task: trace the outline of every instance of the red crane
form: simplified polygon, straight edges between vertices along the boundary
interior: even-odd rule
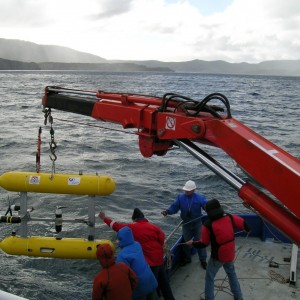
[[[86,91],[47,86],[43,99],[43,104],[45,112],[55,109],[89,116],[101,121],[121,124],[125,129],[136,128],[139,140],[140,153],[145,157],[150,157],[154,155],[165,155],[173,145],[178,145],[183,148],[220,176],[238,191],[239,197],[251,208],[289,237],[296,244],[300,245],[300,161],[285,151],[259,135],[231,116],[229,100],[223,95],[218,93],[209,95],[201,101],[196,101],[187,97],[171,93],[167,93],[162,97],[122,93],[113,93],[101,91]],[[221,149],[226,153],[249,175],[262,187],[258,187],[249,181],[245,182],[234,174],[227,170],[194,143],[213,145]],[[267,195],[262,189],[267,189],[273,196]],[[222,106],[209,103],[221,102]]]

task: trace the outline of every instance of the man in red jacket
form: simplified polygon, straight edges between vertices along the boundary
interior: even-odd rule
[[[93,285],[92,298],[94,300],[132,300],[132,292],[137,285],[138,284],[138,280],[136,275],[131,268],[129,268],[124,262],[115,263],[114,249],[108,244],[103,244],[98,246],[96,254],[97,258],[102,266],[102,270],[98,273],[94,279]]]
[[[133,223],[124,223],[116,222],[109,218],[102,212],[99,213],[99,218],[101,219],[116,232],[127,225],[132,231],[135,240],[140,243],[146,260],[155,276],[158,282],[158,287],[161,291],[164,299],[169,300],[174,300],[174,299],[164,267],[163,258],[163,248],[164,244],[165,236],[164,232],[156,225],[150,222],[145,218],[143,213],[139,208],[135,208],[132,217]]]
[[[242,300],[243,298],[239,282],[234,267],[235,250],[234,233],[234,229],[244,230],[248,232],[250,231],[248,224],[240,217],[235,215],[225,214],[223,209],[217,199],[214,199],[207,202],[205,207],[208,217],[207,221],[205,221],[202,228],[201,239],[198,241],[189,240],[186,244],[198,248],[203,248],[211,244],[211,256],[208,263],[205,280],[205,300],[214,300],[214,279],[219,269],[223,267],[228,277],[231,291],[233,294],[235,300]]]

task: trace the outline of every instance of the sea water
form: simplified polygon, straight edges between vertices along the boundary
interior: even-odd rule
[[[36,171],[37,131],[42,127],[41,142],[41,172],[51,172],[53,164],[49,157],[50,127],[44,125],[44,117],[41,100],[46,86],[59,86],[68,88],[144,94],[162,97],[165,93],[174,92],[200,101],[207,95],[217,92],[226,96],[230,103],[233,117],[296,157],[300,159],[300,77],[284,77],[213,75],[170,73],[111,73],[89,72],[56,72],[24,71],[2,72],[0,74],[0,110],[1,116],[0,139],[0,173],[11,171]],[[103,211],[111,218],[124,222],[130,222],[133,209],[138,206],[148,219],[162,227],[167,236],[180,221],[179,215],[164,217],[159,213],[172,203],[186,181],[190,179],[196,182],[198,192],[204,194],[208,199],[217,198],[223,203],[228,211],[241,212],[247,211],[236,191],[187,153],[180,149],[171,151],[161,157],[143,158],[139,151],[137,136],[130,131],[123,130],[121,125],[99,122],[87,117],[53,110],[52,115],[54,119],[53,127],[55,140],[57,144],[55,168],[57,173],[105,174],[114,178],[117,184],[116,191],[109,196],[95,198],[96,212]],[[93,277],[101,269],[97,260],[74,260],[12,256],[0,251],[0,289],[34,300],[53,299],[91,299]],[[88,197],[83,196],[28,193],[28,206],[34,207],[31,218],[53,218],[56,206],[67,206],[63,210],[63,219],[87,218]],[[226,167],[243,178],[244,175],[233,160],[217,148],[203,146],[204,149]],[[81,223],[63,223],[62,237],[88,237],[88,227]],[[29,222],[29,235],[55,236],[54,224],[50,222]],[[19,203],[18,194],[0,189],[0,215],[4,215],[10,204]],[[96,237],[114,240],[116,235],[112,230],[97,219],[96,224]],[[10,235],[13,230],[18,231],[18,225],[0,223],[1,233],[0,238]]]

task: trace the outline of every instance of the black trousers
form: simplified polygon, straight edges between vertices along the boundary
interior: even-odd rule
[[[163,296],[165,300],[175,300],[169,282],[169,280],[166,273],[164,265],[160,265],[162,266],[152,266],[151,269],[157,280],[158,284],[158,293],[160,296],[160,291]]]

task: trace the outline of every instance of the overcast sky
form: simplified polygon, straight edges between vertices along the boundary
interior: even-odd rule
[[[281,59],[300,59],[300,0],[0,0],[0,38],[19,39],[40,44],[47,44],[65,46],[81,51],[91,53],[107,59],[140,60],[183,61],[195,59],[210,60],[224,60],[230,62],[248,62],[253,63],[266,60]]]

